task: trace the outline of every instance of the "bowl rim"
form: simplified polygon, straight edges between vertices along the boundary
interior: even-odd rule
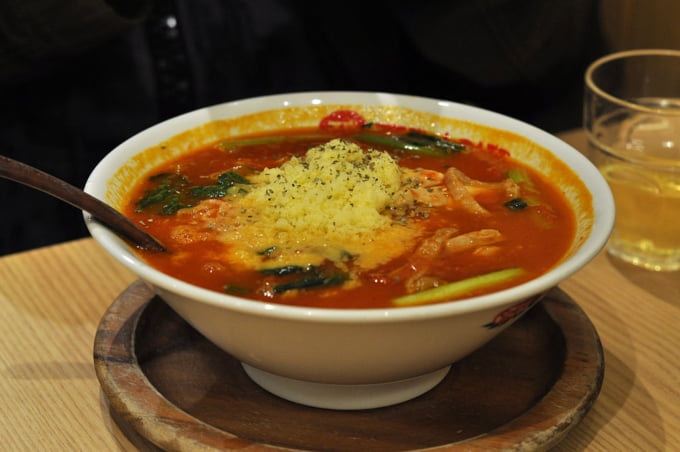
[[[517,286],[480,296],[417,306],[359,309],[325,308],[293,306],[243,298],[198,287],[165,274],[145,263],[125,242],[84,212],[84,218],[89,232],[104,250],[148,284],[200,302],[244,313],[295,320],[305,319],[320,322],[347,323],[395,322],[419,320],[485,310],[520,302],[550,289],[579,270],[597,255],[605,245],[613,226],[614,218],[614,200],[608,185],[594,165],[580,152],[555,136],[532,125],[505,115],[473,106],[440,99],[382,92],[356,91],[308,91],[261,96],[231,101],[197,109],[158,123],[125,140],[103,157],[90,174],[85,185],[85,191],[103,200],[108,182],[113,173],[132,156],[169,137],[201,125],[226,112],[238,111],[234,116],[246,114],[243,110],[259,111],[296,106],[317,105],[321,103],[335,105],[367,104],[374,105],[396,105],[417,110],[432,111],[432,107],[438,107],[442,113],[458,112],[465,115],[462,120],[502,130],[508,130],[547,149],[578,174],[592,195],[593,209],[593,224],[589,235],[575,252],[542,275]]]

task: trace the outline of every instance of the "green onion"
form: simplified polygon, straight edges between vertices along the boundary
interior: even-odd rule
[[[462,144],[449,141],[436,136],[413,131],[401,135],[390,135],[358,134],[354,135],[355,139],[368,143],[375,144],[402,150],[434,156],[443,157],[455,152],[459,152],[466,147]]]
[[[537,206],[542,204],[538,195],[540,193],[527,173],[524,169],[514,168],[508,171],[507,176],[518,185],[520,185],[523,193],[523,200],[526,206]]]
[[[401,139],[410,142],[411,144],[423,146],[433,146],[438,149],[444,150],[449,152],[458,152],[465,149],[465,145],[456,142],[450,141],[435,135],[431,135],[416,131],[411,131],[406,134],[399,137]]]
[[[473,291],[486,288],[506,282],[510,281],[522,275],[525,271],[520,268],[511,268],[480,275],[454,282],[448,284],[423,291],[396,298],[392,302],[399,306],[409,306],[444,300],[459,297]]]
[[[417,150],[421,148],[421,146],[411,144],[403,141],[399,139],[395,136],[379,135],[369,134],[357,134],[353,136],[358,140],[366,142],[385,146],[390,147],[397,149],[409,150],[413,151]]]
[[[522,169],[517,168],[513,168],[507,172],[507,176],[516,183],[518,184],[522,183],[526,183],[532,185],[529,177],[527,173]]]

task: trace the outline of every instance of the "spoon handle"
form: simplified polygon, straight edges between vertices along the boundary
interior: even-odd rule
[[[62,180],[33,167],[4,156],[0,155],[0,177],[11,180],[44,192],[82,210],[90,213],[92,217],[122,237],[128,240],[135,246],[152,251],[165,251],[165,247],[155,239],[138,227],[126,217],[109,205],[87,193]]]

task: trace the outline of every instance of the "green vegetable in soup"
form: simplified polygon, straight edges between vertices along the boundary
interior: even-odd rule
[[[465,145],[447,140],[436,136],[414,131],[401,135],[388,135],[360,134],[354,135],[354,139],[367,143],[390,147],[396,149],[428,155],[444,157],[453,153],[465,150]]]
[[[401,139],[415,145],[426,147],[427,145],[443,151],[447,151],[449,153],[461,151],[465,149],[465,145],[444,139],[435,135],[431,135],[416,131],[409,131],[407,134],[400,136]]]
[[[543,229],[551,229],[559,219],[555,214],[553,208],[542,199],[541,193],[525,170],[518,168],[508,171],[507,176],[520,186],[522,193],[521,199],[517,199],[504,203],[506,207],[512,210],[523,210],[527,212],[538,226]]]
[[[238,184],[249,184],[249,181],[242,176],[232,171],[221,174],[218,178],[217,183],[213,185],[191,187],[191,195],[195,198],[199,199],[218,198],[226,196],[230,188]]]
[[[334,273],[329,275],[319,274],[313,274],[294,281],[277,285],[273,287],[273,291],[278,294],[296,289],[300,289],[323,288],[343,284],[347,279],[347,275],[340,273]]]
[[[144,197],[137,201],[136,206],[136,212],[149,211],[152,207],[156,208],[157,213],[164,215],[169,215],[174,213],[181,208],[190,207],[192,206],[182,201],[183,193],[188,187],[190,181],[182,175],[166,173],[162,173],[151,177],[151,181],[158,184],[155,189],[146,192]]]
[[[496,285],[510,281],[517,278],[523,274],[524,270],[520,268],[511,268],[503,270],[497,271],[476,276],[419,292],[396,298],[392,302],[399,306],[410,306],[456,298],[460,297],[477,290],[489,288]]]
[[[300,275],[300,278],[293,279],[274,285],[272,291],[277,294],[283,293],[292,290],[324,288],[344,283],[348,278],[347,274],[338,270],[333,266],[326,266],[322,267],[311,265],[306,266],[290,265],[285,266],[260,270],[261,274],[279,277],[287,277],[291,275]]]
[[[528,204],[521,198],[515,198],[511,200],[504,203],[504,206],[511,210],[513,210],[517,211],[522,210],[528,207]]]
[[[524,195],[522,199],[527,206],[535,206],[541,204],[539,197],[539,191],[536,187],[528,174],[524,169],[515,168],[508,171],[507,176],[522,188]]]
[[[235,186],[249,184],[248,180],[235,172],[230,171],[219,175],[216,183],[211,185],[192,185],[188,178],[180,174],[164,173],[152,176],[149,181],[157,184],[156,188],[148,191],[136,204],[136,212],[151,211],[163,215],[171,215],[184,208],[191,208],[204,199],[225,197],[231,188]]]
[[[261,270],[260,273],[267,275],[282,276],[291,274],[296,273],[302,273],[311,271],[311,267],[306,267],[295,265],[288,265],[286,266]]]

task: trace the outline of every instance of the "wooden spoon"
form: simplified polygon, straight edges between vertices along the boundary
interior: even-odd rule
[[[165,247],[156,240],[111,206],[62,180],[33,167],[4,156],[0,155],[0,177],[14,181],[39,190],[68,203],[91,214],[93,218],[138,248],[154,251],[165,251]]]

